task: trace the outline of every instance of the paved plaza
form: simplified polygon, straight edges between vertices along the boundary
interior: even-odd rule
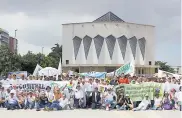
[[[12,111],[2,110],[1,108],[0,113],[1,118],[53,118],[51,117],[58,118],[182,118],[182,112],[178,111],[140,111],[136,112],[130,111],[112,111],[94,110],[74,110],[60,111],[56,111],[48,112],[42,111],[38,112],[34,110],[18,110]]]

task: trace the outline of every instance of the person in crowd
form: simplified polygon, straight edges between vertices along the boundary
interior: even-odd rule
[[[133,109],[134,111],[145,110],[149,109],[149,108],[151,104],[151,100],[150,102],[149,97],[147,93],[145,96],[145,97],[141,102],[138,107]]]
[[[102,107],[101,106],[101,96],[100,92],[99,92],[97,87],[95,87],[95,90],[91,93],[92,99],[92,103],[91,108],[94,109]]]
[[[154,98],[154,106],[153,104],[152,110],[162,110],[162,100],[159,96],[159,94],[156,94]]]
[[[182,86],[179,87],[179,92],[177,92],[175,93],[176,103],[176,107],[175,105],[176,109],[177,109],[181,111],[182,111]]]
[[[36,111],[40,111],[41,108],[44,108],[46,111],[48,104],[48,99],[44,91],[41,91],[40,95],[38,99],[37,101],[36,99],[35,105]]]
[[[83,108],[84,103],[83,98],[84,100],[84,96],[83,89],[82,91],[80,85],[77,85],[75,92],[75,97],[74,102],[75,108]]]
[[[86,105],[88,109],[91,105],[91,101],[92,97],[91,99],[91,94],[94,88],[93,89],[94,85],[93,87],[93,83],[92,79],[89,79],[89,82],[85,83],[85,88],[86,86],[85,90],[86,94]]]
[[[164,95],[163,100],[163,104],[162,108],[165,110],[172,110],[172,103],[169,96],[168,92],[165,92]]]
[[[178,83],[177,82],[176,78],[174,77],[172,77],[171,83],[174,84]]]
[[[10,89],[8,87],[5,93],[5,101],[10,95]]]
[[[126,94],[125,97],[124,102],[125,100],[124,106],[125,104],[125,109],[128,110],[132,110],[133,108],[133,102],[130,98],[128,94]]]
[[[72,108],[69,101],[64,93],[62,99],[61,97],[59,101],[60,101],[59,105],[61,110],[65,110],[72,109]]]
[[[2,88],[1,86],[0,91],[0,107],[4,108],[5,106],[6,93],[3,86]]]
[[[118,85],[118,82],[117,77],[113,78],[110,82],[110,85],[115,85],[113,86]]]
[[[66,96],[68,100],[70,105],[70,109],[73,109],[74,105],[74,95],[75,95],[73,90],[71,86],[69,89],[68,87],[68,94],[67,92]],[[85,101],[84,103],[86,103]],[[85,104],[84,105],[85,107]]]
[[[142,82],[142,78],[140,77],[138,77],[135,83],[136,84],[141,84]]]
[[[50,110],[54,110],[52,109],[56,110],[60,110],[60,106],[59,105],[60,101],[59,101],[61,97],[62,99],[62,93],[60,92],[60,88],[59,87],[55,87],[54,90],[54,99],[52,103],[49,108]]]
[[[18,100],[18,104],[20,109],[23,109],[25,105],[24,106],[25,100],[25,98],[24,100],[25,96],[23,96],[23,92],[21,91],[20,91],[17,96]]]
[[[172,109],[175,109],[176,97],[175,95],[176,91],[173,87],[173,90],[172,88],[169,94],[170,99],[171,103]]]
[[[24,109],[33,109],[35,105],[35,96],[33,96],[33,92],[31,90],[28,94],[26,99],[25,100],[25,105]]]
[[[105,106],[107,111],[111,110],[110,109],[110,108],[114,108],[116,105],[115,100],[117,100],[117,98],[115,94],[113,92],[111,88],[108,88],[108,91],[105,96]],[[115,98],[114,99],[114,97],[115,97]]]
[[[14,91],[13,93],[11,90],[10,95],[6,100],[7,101],[6,104],[7,110],[10,110],[19,109],[18,100],[16,96],[15,98]]]
[[[86,86],[85,81],[82,81],[80,85],[83,92],[84,99],[83,97],[84,105],[82,106],[86,107],[87,103],[86,105],[87,101],[86,103],[87,96],[86,98],[86,91],[85,93],[86,89],[87,84]]]
[[[118,97],[119,99],[116,106],[117,110],[126,110],[125,100],[124,95],[124,93],[120,93],[120,95]]]
[[[46,95],[48,98],[48,107],[51,105],[54,99],[54,95],[51,90],[51,88],[52,87],[48,86],[46,88]]]
[[[125,76],[121,76],[118,82],[120,84],[129,84],[128,75],[123,75]]]

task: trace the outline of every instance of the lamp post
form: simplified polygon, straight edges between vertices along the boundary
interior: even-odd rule
[[[18,30],[17,28],[15,31],[15,39],[16,37],[16,33]]]
[[[42,47],[42,54],[43,56],[43,51],[44,47]]]

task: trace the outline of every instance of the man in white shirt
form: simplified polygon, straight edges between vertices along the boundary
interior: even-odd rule
[[[84,96],[83,89],[82,91],[80,85],[78,85],[75,91],[75,96],[74,103],[76,108],[80,108],[81,107],[82,108],[84,104],[84,99],[83,101]]]
[[[159,98],[159,94],[156,94],[156,97],[154,99],[154,105],[152,109],[155,110],[161,110],[162,108],[162,100],[163,99]]]
[[[145,96],[145,97],[141,102],[138,107],[133,109],[134,111],[145,110],[146,110],[151,103],[151,100],[150,102],[149,97],[147,93]]]
[[[61,99],[60,97],[59,104],[62,110],[67,110],[68,108],[71,109],[69,102],[69,100],[65,97],[67,96],[63,94],[63,97]]]
[[[17,108],[18,108],[18,100],[16,96],[15,98],[14,92],[10,92],[10,96],[8,97],[6,101],[7,101],[7,105],[5,106],[7,106],[7,110],[11,110],[9,109],[13,110]]]
[[[91,78],[90,80],[89,78],[89,82],[86,82],[85,85],[86,89],[85,87],[86,97],[86,106],[89,107],[91,106],[91,94],[94,89],[93,83]]]

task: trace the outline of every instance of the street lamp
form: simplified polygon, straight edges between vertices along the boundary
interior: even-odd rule
[[[42,47],[42,54],[43,56],[43,51],[44,47]]]
[[[15,31],[15,39],[16,37],[16,33],[18,30],[17,28]]]

